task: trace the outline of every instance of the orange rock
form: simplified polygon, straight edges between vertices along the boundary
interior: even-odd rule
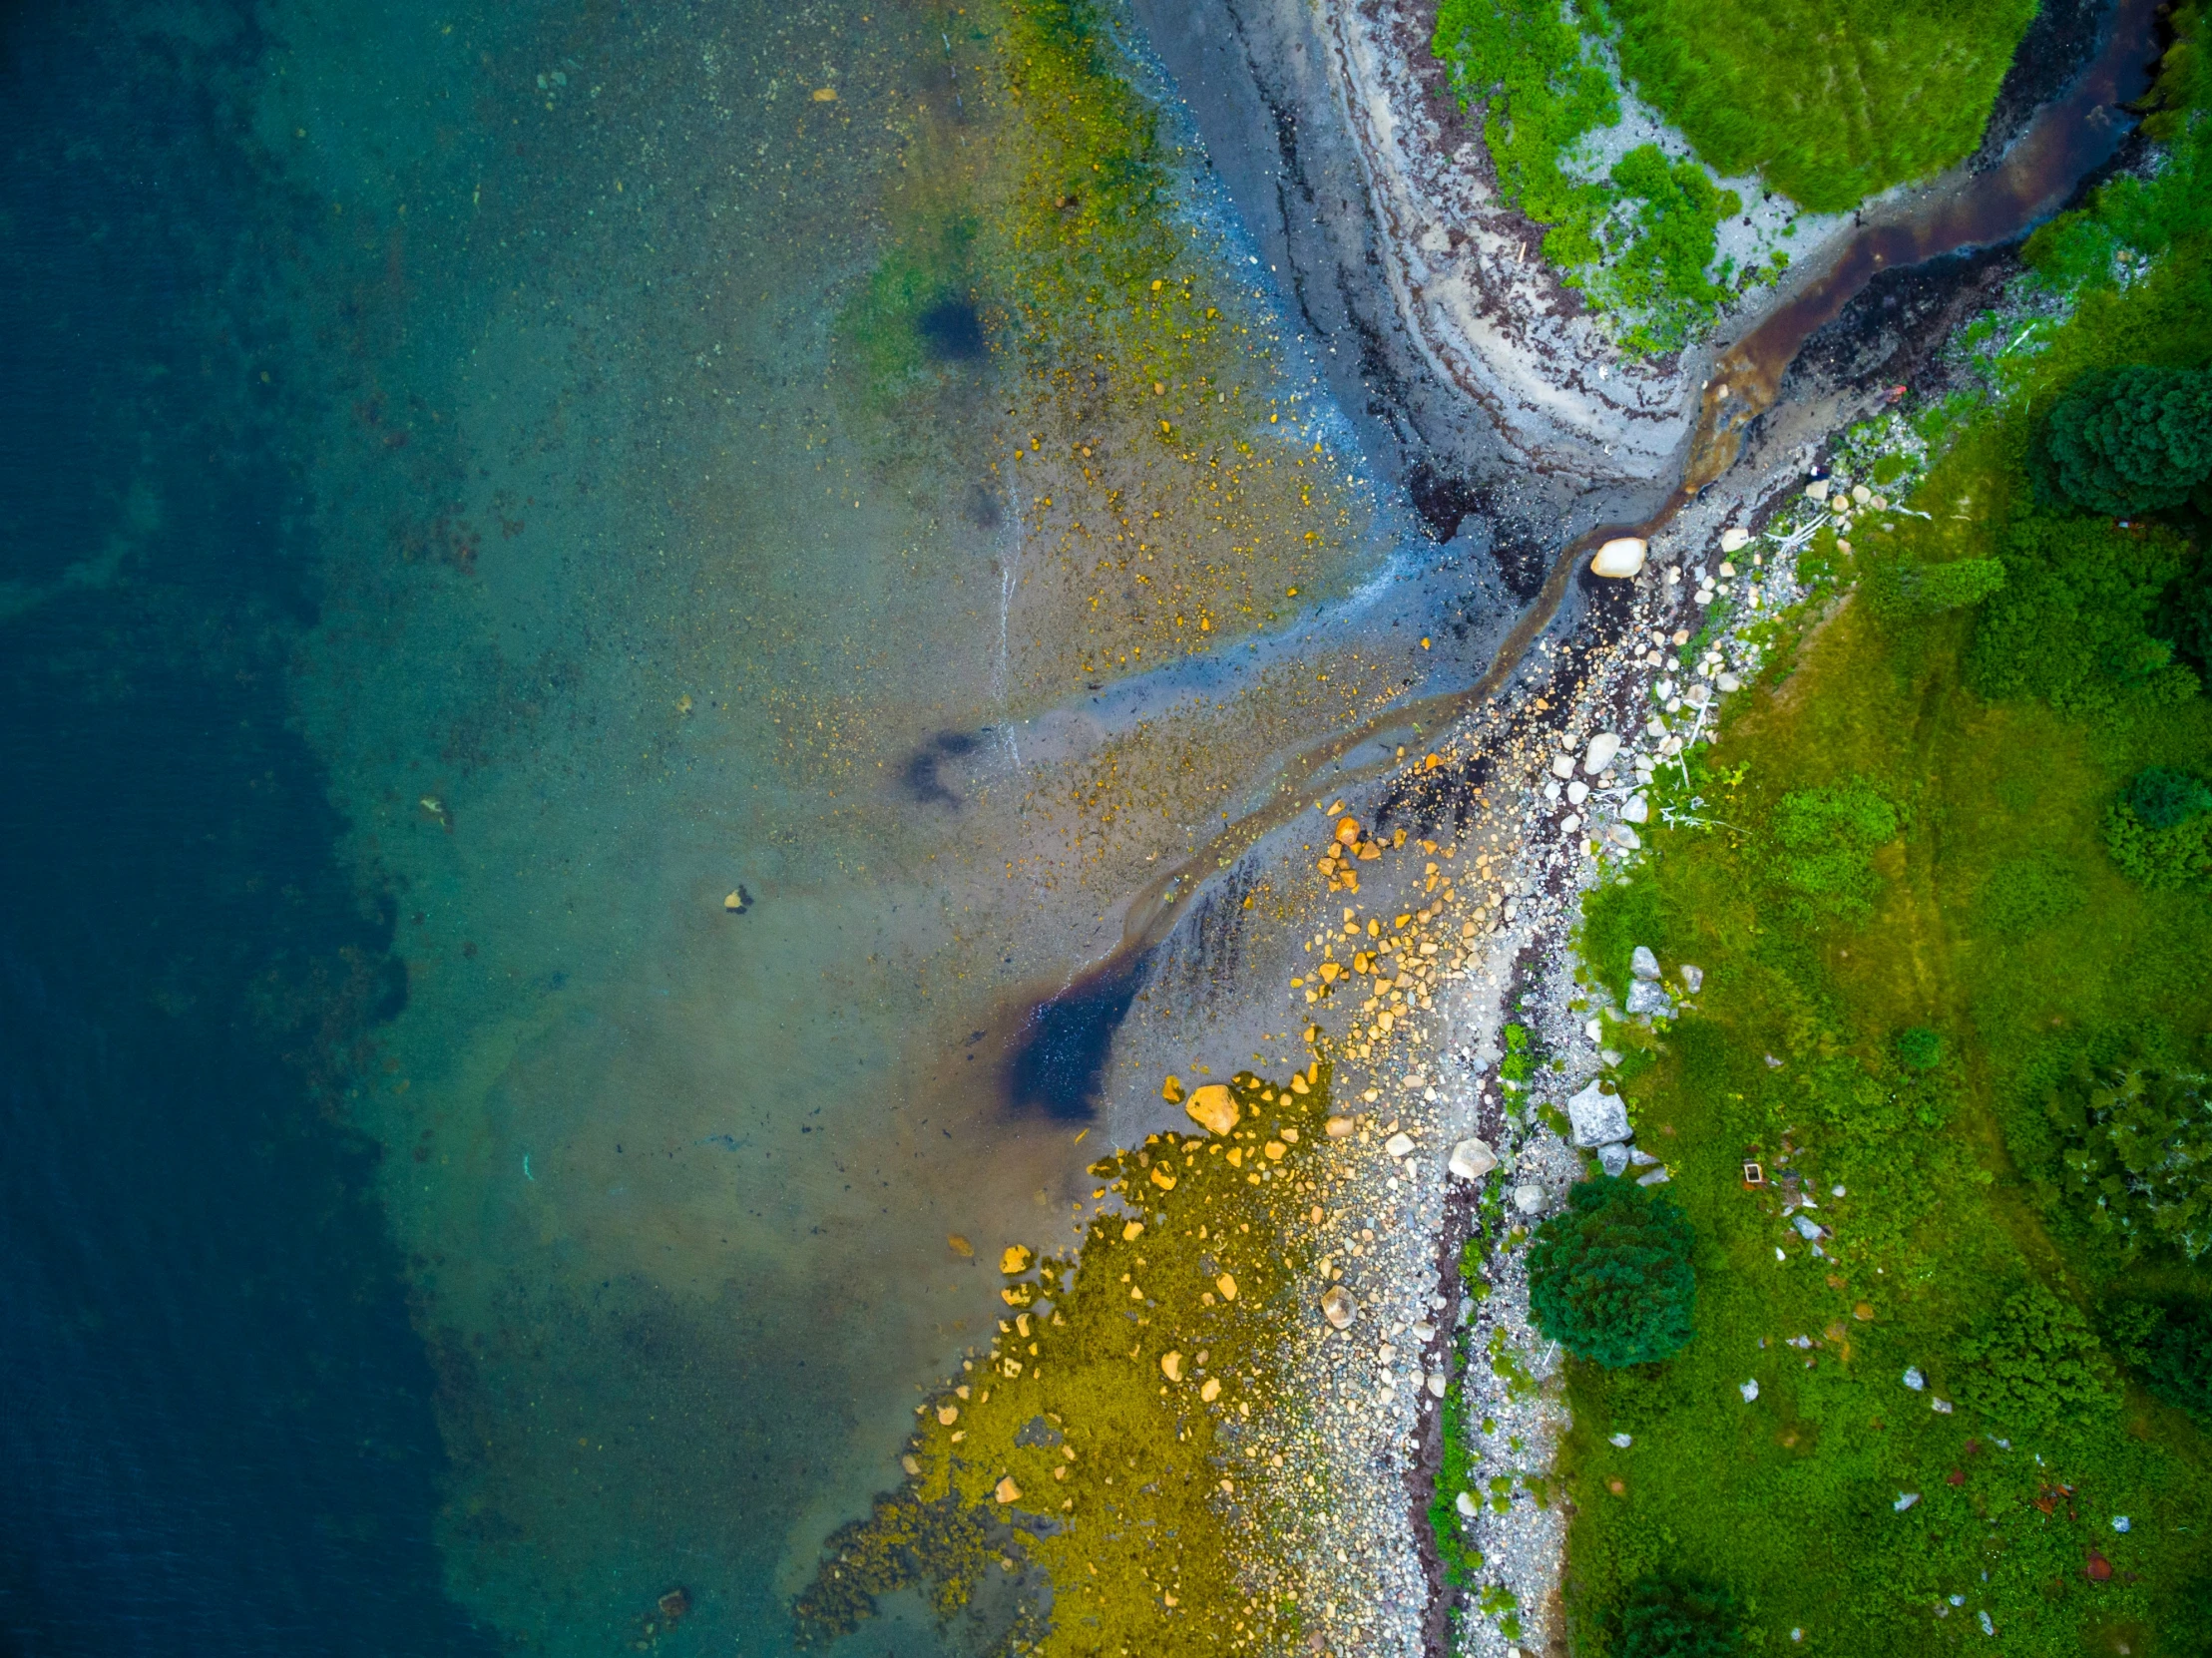
[[[1211,1083],[1192,1090],[1185,1104],[1186,1114],[1214,1135],[1225,1135],[1236,1127],[1240,1113],[1231,1091],[1225,1084]]]

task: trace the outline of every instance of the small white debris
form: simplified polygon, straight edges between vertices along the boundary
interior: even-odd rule
[[[1739,1386],[1739,1393],[1743,1401],[1747,1404],[1754,1402],[1758,1399],[1760,1391],[1758,1382],[1754,1379],[1746,1381]]]
[[[1609,1437],[1608,1443],[1616,1449],[1624,1450],[1629,1448],[1632,1443],[1632,1436],[1626,1433],[1615,1433]]]
[[[1917,1504],[1920,1499],[1920,1492],[1901,1493],[1893,1504],[1894,1511],[1903,1512]]]
[[[1955,1413],[1953,1403],[1940,1398],[1932,1398],[1931,1404],[1933,1413],[1948,1415]]]
[[[1983,1610],[1978,1613],[1978,1617],[1983,1633],[1987,1636],[1992,1636],[1994,1632],[1993,1623],[1990,1614],[1987,1610]]]
[[[1903,1384],[1910,1390],[1917,1392],[1924,1390],[1926,1386],[1925,1375],[1916,1367],[1908,1367],[1902,1377]]]
[[[2130,1517],[2126,1515],[2117,1515],[2112,1517],[2111,1524],[2115,1532],[2127,1533],[2131,1527]]]

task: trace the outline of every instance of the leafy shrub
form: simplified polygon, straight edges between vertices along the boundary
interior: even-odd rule
[[[1574,1356],[1611,1368],[1655,1362],[1677,1353],[1693,1336],[1696,1284],[1692,1266],[1693,1234],[1684,1213],[1670,1200],[1624,1178],[1597,1177],[1574,1186],[1566,1209],[1540,1226],[1529,1253],[1531,1311],[1539,1328]]]
[[[1873,569],[1865,585],[1866,599],[1877,616],[1890,621],[1922,618],[1978,606],[2004,585],[2004,565],[1995,559],[1968,559],[1930,565],[1902,559]]]
[[[2077,871],[2056,858],[2044,855],[2001,861],[1992,870],[1979,897],[1980,920],[1990,931],[2006,937],[2034,933],[2077,911],[2086,900],[2085,887]]]
[[[2117,1402],[2116,1390],[2097,1338],[2080,1310],[2037,1283],[2012,1294],[1995,1314],[1968,1334],[1957,1350],[1967,1366],[1961,1392],[1966,1401],[1999,1424],[2025,1430],[2049,1428],[2067,1418],[2112,1408]]]
[[[1592,231],[1607,205],[1603,190],[1562,173],[1559,154],[1588,131],[1612,125],[1619,117],[1618,99],[1609,75],[1589,52],[1582,35],[1555,0],[1442,0],[1431,48],[1447,65],[1462,105],[1486,102],[1484,135],[1504,198],[1537,221],[1553,227],[1544,243],[1547,256],[1563,269],[1589,263],[1600,253]]]
[[[1605,295],[1616,303],[1655,313],[1640,325],[1633,347],[1645,350],[1673,349],[1683,344],[1711,306],[1727,297],[1727,287],[1707,274],[1716,254],[1718,223],[1742,210],[1741,198],[1717,187],[1699,163],[1686,159],[1671,163],[1655,144],[1630,150],[1610,171],[1614,187],[1640,204],[1633,217],[1637,231],[1606,278]]]
[[[1741,1628],[1733,1598],[1725,1588],[1697,1577],[1674,1574],[1644,1578],[1630,1587],[1621,1610],[1619,1633],[1611,1648],[1614,1658],[1735,1658],[1742,1650]]]
[[[2212,476],[2212,371],[2134,365],[2094,371],[2083,376],[2052,410],[2038,440],[2045,490],[2092,512],[2113,515],[2141,514],[2177,507]]]
[[[1873,853],[1901,833],[1901,817],[1892,802],[1868,782],[1856,779],[1841,785],[1785,793],[1773,812],[1769,826],[1772,843],[1767,859],[1770,876],[1797,900],[1794,907],[1807,923],[1827,918],[1861,922],[1870,914],[1881,887],[1873,866]]]
[[[2007,527],[1998,545],[2006,582],[1982,605],[1967,662],[1967,681],[1978,694],[1992,700],[2035,696],[2065,713],[2084,716],[2106,715],[2126,696],[2174,702],[2196,694],[2196,675],[2172,660],[2172,646],[2147,631],[2161,595],[2182,567],[2183,544],[2163,530],[2123,532],[2100,520],[2032,514]]]
[[[2172,1245],[2193,1260],[2212,1247],[2212,1107],[2208,1107],[2204,1073],[2140,1061],[2103,1067],[2077,1066],[2048,1095],[2047,1110],[2065,1140],[2063,1187],[2087,1212],[2091,1225],[2135,1243],[2154,1241]]]
[[[2147,887],[2162,890],[2212,890],[2212,814],[2195,816],[2163,829],[2151,828],[2124,799],[2109,810],[2104,823],[2104,839],[2107,851],[2125,875]]]

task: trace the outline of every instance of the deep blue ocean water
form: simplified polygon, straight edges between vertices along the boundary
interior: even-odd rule
[[[432,1537],[441,1463],[430,1367],[409,1325],[400,1261],[366,1192],[374,1150],[327,1117],[334,1057],[401,993],[387,961],[391,918],[363,910],[332,849],[337,829],[316,760],[286,726],[285,658],[318,603],[300,537],[289,412],[252,372],[266,251],[297,210],[244,163],[221,82],[259,50],[245,21],[186,46],[123,7],[25,4],[0,16],[0,1650],[12,1654],[465,1653],[492,1649],[444,1593]]]

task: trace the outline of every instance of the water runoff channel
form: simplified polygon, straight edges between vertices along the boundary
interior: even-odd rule
[[[1115,1031],[1144,982],[1150,957],[1171,937],[1209,881],[1238,864],[1272,831],[1297,818],[1316,783],[1340,793],[1376,779],[1399,763],[1395,757],[1353,764],[1349,757],[1392,732],[1446,728],[1495,698],[1554,619],[1569,588],[1599,546],[1622,538],[1648,541],[1735,464],[1751,424],[1775,404],[1785,374],[1805,343],[1881,273],[2014,241],[2052,215],[2115,155],[2137,122],[2128,109],[2148,92],[2155,66],[2157,0],[2119,0],[2104,17],[2102,44],[2090,64],[2038,113],[1992,167],[1977,173],[1964,167],[1884,207],[1870,209],[1825,269],[1723,351],[1702,394],[1699,420],[1683,451],[1679,481],[1657,513],[1638,525],[1600,525],[1561,548],[1541,590],[1470,686],[1393,705],[1289,757],[1249,810],[1231,820],[1189,857],[1156,876],[1128,902],[1120,944],[1061,988],[1025,997],[1009,1012],[1005,1086],[1013,1105],[1074,1117],[1090,1114]]]

